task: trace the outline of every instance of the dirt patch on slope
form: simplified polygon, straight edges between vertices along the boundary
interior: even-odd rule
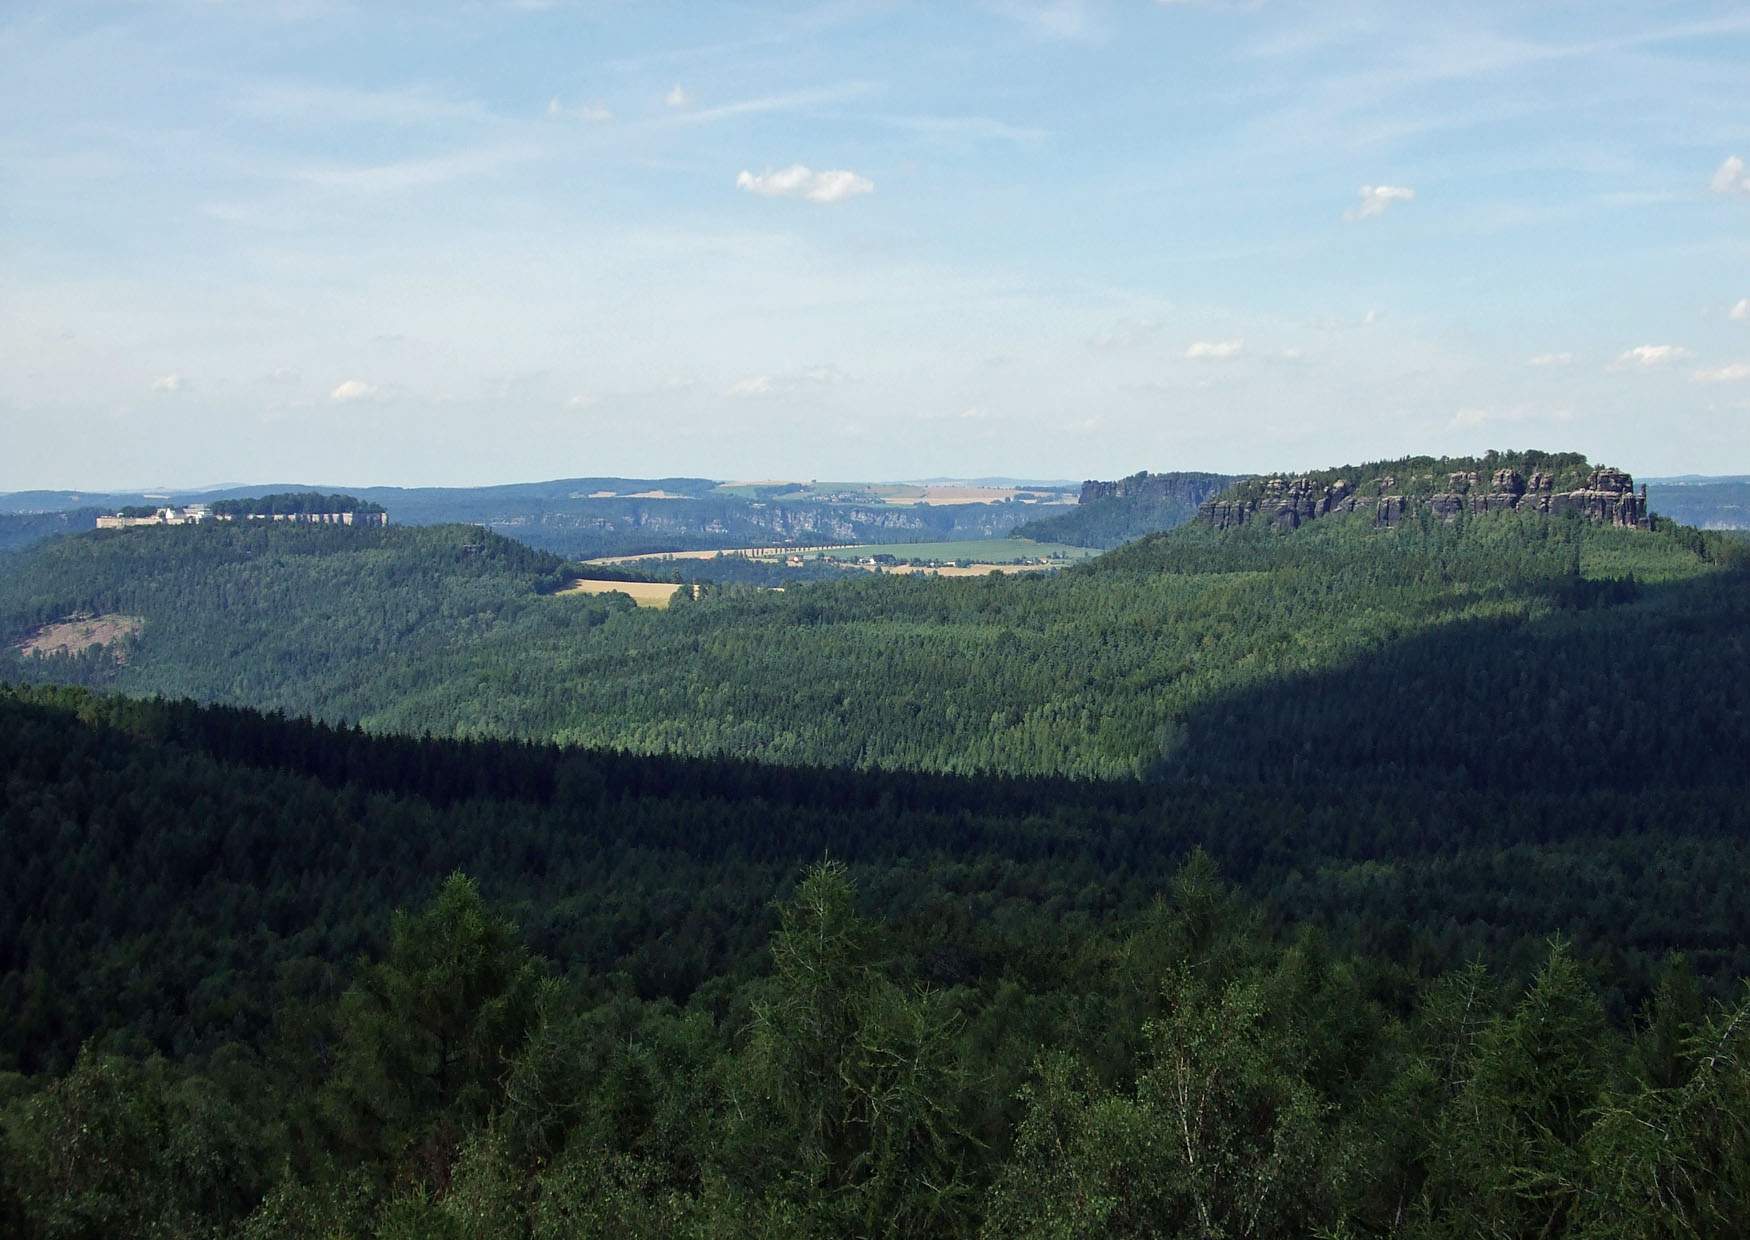
[[[101,615],[75,615],[38,628],[17,644],[16,648],[25,655],[77,654],[96,644],[113,652],[118,661],[125,661],[125,654],[120,643],[142,631],[145,622],[138,617],[116,614]]]

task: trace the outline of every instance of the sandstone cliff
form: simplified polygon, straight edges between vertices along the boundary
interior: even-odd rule
[[[1208,473],[1181,472],[1153,474],[1145,471],[1114,481],[1085,481],[1077,505],[1066,513],[1030,522],[1015,531],[1018,536],[1046,542],[1062,542],[1086,547],[1108,548],[1154,532],[1170,529],[1195,519],[1200,505],[1237,481],[1234,477]]]
[[[1352,470],[1334,472],[1353,476],[1268,477],[1241,484],[1201,504],[1197,519],[1222,529],[1262,520],[1288,530],[1331,513],[1363,513],[1379,526],[1390,526],[1423,509],[1443,520],[1494,511],[1518,511],[1560,516],[1573,512],[1593,522],[1645,529],[1652,528],[1644,486],[1637,492],[1629,473],[1606,467],[1592,468],[1573,456],[1549,458],[1550,468],[1493,467],[1493,454],[1473,467],[1448,472],[1437,484],[1428,472]],[[1414,458],[1400,464],[1415,467],[1430,464],[1428,458]]]

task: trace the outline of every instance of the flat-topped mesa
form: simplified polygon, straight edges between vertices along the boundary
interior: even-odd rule
[[[1557,470],[1533,469],[1527,474],[1516,468],[1449,470],[1441,483],[1432,472],[1409,476],[1401,483],[1396,473],[1384,473],[1358,486],[1342,476],[1329,481],[1316,477],[1268,477],[1212,498],[1199,507],[1198,520],[1221,529],[1263,520],[1287,530],[1331,513],[1363,513],[1377,526],[1391,526],[1424,508],[1442,520],[1455,521],[1460,515],[1502,511],[1530,512],[1556,517],[1574,513],[1596,523],[1643,529],[1653,527],[1644,484],[1637,492],[1628,472],[1599,466],[1577,476],[1569,469],[1566,487]]]
[[[1230,483],[1231,477],[1207,473],[1185,472],[1153,473],[1144,471],[1113,481],[1088,480],[1083,482],[1078,500],[1079,506],[1109,499],[1130,499],[1183,502],[1197,505]]]

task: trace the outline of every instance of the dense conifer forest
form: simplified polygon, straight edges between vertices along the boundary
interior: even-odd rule
[[[366,735],[243,712],[26,689],[2,695],[5,1059],[16,1072],[0,1076],[0,1224],[23,1236],[1103,1235],[1732,1235],[1750,1222],[1750,1065],[1745,1058],[1744,797],[1459,797],[1436,790],[1325,796],[1297,808],[1293,791],[869,774]]]
[[[618,595],[560,595],[571,565],[475,528],[188,527],[62,536],[10,557],[0,590],[0,1006],[0,1232],[25,1236],[1733,1236],[1750,1231],[1750,859],[1746,544],[1663,522],[1648,532],[1507,512],[1378,528],[1338,515],[1296,529],[1179,527],[1060,573],[965,580],[866,576],[767,590],[726,581],[657,613]],[[13,648],[71,616],[129,618],[115,645],[43,656]]]

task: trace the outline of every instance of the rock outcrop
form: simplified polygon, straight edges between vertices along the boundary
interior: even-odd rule
[[[1380,475],[1370,487],[1353,487],[1346,478],[1323,484],[1310,478],[1269,477],[1249,493],[1213,497],[1200,506],[1198,520],[1225,529],[1263,519],[1285,530],[1332,513],[1364,513],[1378,526],[1393,526],[1423,508],[1439,519],[1451,521],[1462,515],[1501,511],[1533,512],[1556,517],[1576,513],[1593,522],[1643,529],[1652,528],[1644,485],[1637,493],[1630,474],[1604,466],[1592,470],[1580,488],[1557,490],[1555,474],[1535,470],[1527,477],[1512,468],[1497,469],[1485,476],[1480,470],[1449,473],[1444,490],[1415,493],[1401,488],[1392,474]]]
[[[1078,505],[1088,505],[1102,500],[1119,499],[1164,503],[1181,502],[1196,507],[1234,481],[1233,477],[1207,473],[1151,473],[1144,471],[1113,481],[1088,480],[1083,482],[1078,501]]]

